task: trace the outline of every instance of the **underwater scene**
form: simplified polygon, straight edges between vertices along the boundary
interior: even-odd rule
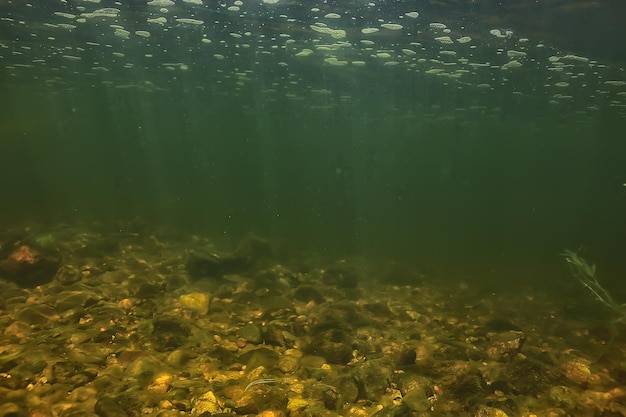
[[[626,417],[626,88],[626,1],[611,0],[0,0],[0,417],[184,417],[233,416],[296,417]]]

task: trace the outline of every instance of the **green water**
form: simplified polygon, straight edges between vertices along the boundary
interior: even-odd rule
[[[494,3],[348,2],[175,2],[169,6],[104,2],[3,2],[0,6],[0,130],[1,223],[6,226],[104,223],[113,229],[162,227],[210,236],[227,247],[250,231],[269,238],[286,257],[356,258],[410,262],[429,274],[482,276],[490,274],[513,280],[568,274],[557,253],[583,244],[607,281],[620,279],[625,232],[626,176],[624,132],[626,125],[626,54],[610,7],[588,9],[584,3],[559,3],[535,9],[520,2],[501,7]]]

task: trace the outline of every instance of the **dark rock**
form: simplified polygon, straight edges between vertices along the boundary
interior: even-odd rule
[[[449,384],[448,391],[451,396],[458,399],[464,399],[468,405],[475,401],[476,398],[482,398],[487,387],[487,384],[479,370],[474,368],[469,368],[455,376],[454,380]]]
[[[345,329],[341,328],[332,328],[327,330],[312,333],[313,340],[305,349],[306,352],[324,357],[329,363],[340,364],[347,364],[352,358],[352,344],[353,335]]]
[[[617,364],[610,372],[611,377],[613,377],[618,383],[622,385],[626,385],[626,363],[621,363],[623,364]]]
[[[240,356],[240,360],[247,365],[247,369],[252,370],[260,366],[262,366],[267,369],[273,369],[278,362],[279,358],[278,354],[274,351],[270,349],[264,347],[260,347],[252,350],[245,353]]]
[[[60,284],[64,286],[69,286],[78,282],[81,281],[83,277],[81,271],[73,265],[62,265],[57,272],[55,276],[55,281]]]
[[[165,283],[161,282],[157,282],[151,281],[145,278],[136,277],[130,280],[131,291],[132,295],[138,298],[143,299],[147,299],[154,298],[161,294],[165,291]]]
[[[337,388],[338,392],[340,392],[343,400],[350,403],[354,403],[358,400],[359,396],[359,388],[356,380],[353,376],[349,375],[343,375],[336,378],[329,378],[329,384]]]
[[[313,369],[321,368],[326,362],[325,358],[318,356],[308,355],[304,355],[300,360],[300,366],[304,368],[308,368]],[[334,384],[329,384],[332,385]]]
[[[12,251],[4,260],[0,261],[0,276],[16,283],[20,286],[28,288],[33,287],[51,282],[61,265],[60,258],[49,250],[46,254],[27,245],[21,245]]]
[[[487,349],[487,355],[494,360],[499,360],[509,359],[518,352],[519,352],[525,339],[524,333],[519,331],[505,331],[507,332],[493,334],[490,338],[490,345]]]
[[[391,318],[393,315],[391,311],[386,303],[377,302],[375,303],[368,303],[364,304],[364,308],[375,316],[377,320],[381,320],[380,321]]]
[[[513,392],[510,385],[508,381],[502,380],[494,380],[489,386],[489,387],[492,392],[499,391],[505,394],[509,394]]]
[[[322,304],[325,300],[324,296],[315,288],[311,286],[307,285],[302,285],[295,289],[293,295],[295,299],[303,302],[307,303],[311,301],[315,302],[317,304]]]
[[[574,411],[576,407],[576,395],[573,391],[568,388],[564,386],[555,386],[549,389],[548,398],[551,405],[571,411]]]
[[[325,408],[329,410],[338,411],[342,402],[343,397],[339,393],[338,391],[329,387],[328,389],[324,389],[322,393],[322,399]]]
[[[410,410],[414,412],[425,411],[430,409],[431,405],[426,392],[422,387],[416,387],[408,392],[403,398],[402,401]]]
[[[535,358],[531,357],[521,358],[516,356],[512,362],[507,366],[502,377],[510,383],[512,389],[518,392],[522,392],[528,395],[536,395],[547,390],[561,380],[562,376],[559,370],[553,364],[545,363]]]
[[[366,399],[372,401],[379,401],[390,385],[391,378],[393,374],[393,366],[385,359],[375,359],[364,362],[354,369],[352,374],[356,381],[359,388],[360,398]]]
[[[235,252],[238,256],[246,259],[257,268],[268,264],[272,259],[274,255],[274,251],[270,242],[267,240],[254,234],[248,234],[242,238]]]
[[[425,392],[430,390],[433,384],[431,380],[426,377],[418,375],[414,373],[410,372],[405,372],[393,375],[393,381],[395,385],[400,391],[402,395],[406,395],[410,391],[416,389],[420,389]]]
[[[327,285],[339,288],[356,288],[360,279],[358,271],[353,267],[342,261],[332,266],[325,270],[321,280]]]
[[[246,272],[252,267],[252,261],[248,258],[244,256],[230,254],[220,255],[213,253],[199,254],[192,251],[189,256],[186,263],[186,269],[191,280],[196,280],[204,278],[220,278],[225,275],[236,274],[241,274]]]
[[[166,363],[171,366],[175,368],[180,368],[190,360],[197,355],[192,352],[186,350],[180,349],[176,349],[167,356]]]
[[[325,303],[320,306],[319,311],[320,316],[319,323],[316,327],[318,329],[323,326],[334,327],[339,326],[347,328],[358,328],[377,325],[377,323],[363,307],[353,302],[345,300],[332,303]]]
[[[83,290],[67,291],[60,292],[57,296],[57,300],[56,307],[58,312],[63,312],[70,309],[81,308],[87,307],[93,305],[98,302],[99,298],[96,294],[86,289],[81,289]]]
[[[129,413],[126,412],[123,405],[117,398],[110,396],[106,396],[101,398],[96,402],[94,410],[96,414],[100,417],[127,417],[131,415],[129,409]],[[136,415],[140,414],[137,410]]]
[[[183,345],[186,341],[191,332],[189,324],[176,316],[161,316],[163,317],[158,317],[153,320],[153,335],[156,339],[155,343],[158,348],[162,350],[168,350],[171,348],[177,348]]]
[[[256,301],[260,307],[266,314],[270,314],[276,312],[280,310],[286,310],[293,309],[293,302],[289,299],[285,297],[276,295],[269,295],[261,297]]]
[[[280,346],[292,346],[294,341],[293,330],[293,323],[276,320],[271,320],[264,328],[264,342],[268,344]]]

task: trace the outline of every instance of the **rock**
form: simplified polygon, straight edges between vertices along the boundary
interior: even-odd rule
[[[264,326],[263,333],[263,338],[265,343],[270,345],[279,346],[286,346],[291,343],[290,341],[293,330],[291,323],[286,323],[282,321],[278,320],[272,320]]]
[[[98,399],[95,405],[94,410],[98,417],[129,417],[125,410],[115,397],[109,396],[105,396],[102,398]]]
[[[266,369],[272,369],[277,363],[279,359],[278,354],[274,351],[270,349],[263,347],[259,347],[245,353],[240,356],[240,360],[244,363],[246,363],[248,369],[253,370],[260,366],[264,367]]]
[[[548,395],[548,399],[551,405],[560,408],[570,411],[574,411],[576,407],[576,394],[568,388],[564,386],[555,386],[549,389]]]
[[[331,266],[325,270],[322,276],[322,281],[327,285],[339,288],[356,288],[359,281],[359,274],[355,267],[348,265],[346,261],[341,261]]]
[[[431,380],[426,377],[418,375],[414,373],[408,373],[404,373],[394,374],[393,379],[394,384],[400,391],[402,395],[406,395],[410,391],[416,389],[420,389],[425,392],[430,391],[433,384]]]
[[[270,242],[267,240],[254,234],[248,234],[241,239],[235,252],[237,255],[248,260],[251,264],[258,268],[268,264],[272,259],[274,255],[274,251]]]
[[[420,387],[416,387],[408,392],[402,399],[402,401],[410,410],[414,412],[425,411],[430,409],[431,405],[425,390]]]
[[[67,310],[88,307],[97,303],[100,298],[93,292],[85,288],[85,289],[69,291],[62,291],[57,296],[56,308],[58,312],[63,312]]]
[[[164,371],[156,375],[152,381],[147,388],[148,392],[155,394],[164,394],[168,392],[171,386],[171,384],[174,379],[174,375],[168,372]]]
[[[311,342],[305,349],[306,352],[324,357],[327,362],[337,364],[347,364],[352,358],[352,341],[353,335],[345,329],[339,328],[331,328],[320,332],[316,331],[311,334],[312,338]]]
[[[222,412],[217,400],[215,395],[212,391],[208,391],[198,398],[195,402],[191,411],[191,416],[199,416],[203,415],[207,416]]]
[[[0,261],[0,276],[16,283],[22,287],[28,288],[33,287],[51,282],[59,269],[60,265],[60,258],[52,253],[45,254],[27,245],[21,245],[11,252],[4,260]]]
[[[293,297],[297,300],[307,303],[311,301],[315,302],[317,304],[322,304],[325,300],[324,296],[315,288],[311,286],[307,285],[301,285],[294,290]]]
[[[300,366],[304,368],[311,369],[318,369],[322,367],[326,362],[325,358],[324,358],[320,356],[309,355],[305,355],[301,357],[300,362]]]
[[[354,403],[358,400],[359,396],[359,388],[355,379],[350,375],[343,375],[336,378],[330,378],[329,383],[337,388],[337,391],[341,393],[343,400],[349,403]]]
[[[246,272],[251,268],[252,262],[246,257],[232,254],[220,255],[213,253],[208,253],[202,254],[193,252],[190,253],[186,263],[186,269],[191,280],[198,280],[204,278],[221,278],[226,275],[237,274],[241,274]]]
[[[151,299],[155,298],[160,295],[165,291],[165,284],[161,282],[156,282],[143,277],[135,277],[129,281],[131,294],[135,297],[141,299]]]
[[[277,366],[282,372],[286,374],[292,374],[296,372],[300,367],[298,358],[292,357],[284,357],[279,360]]]
[[[519,392],[524,392],[528,395],[536,395],[547,390],[563,377],[559,372],[559,370],[554,368],[553,364],[543,362],[537,358],[527,357],[529,358],[515,357],[513,361],[505,368],[502,378],[509,381],[512,390]]]
[[[237,335],[249,342],[257,344],[261,343],[263,339],[262,332],[260,328],[253,324],[246,324],[237,331]]]
[[[171,366],[175,368],[180,368],[184,365],[190,360],[197,356],[193,353],[183,349],[176,349],[167,356],[166,363]]]
[[[362,363],[354,369],[352,374],[358,385],[361,398],[377,402],[383,396],[390,385],[390,381],[393,374],[393,369],[389,362],[385,359],[374,359]]]
[[[500,333],[492,334],[490,338],[490,345],[487,349],[487,355],[492,359],[499,361],[512,358],[520,349],[525,339],[524,333],[520,331],[507,331]]]
[[[399,367],[403,366],[412,365],[416,363],[417,352],[416,351],[417,347],[416,343],[407,342],[402,343],[392,342],[383,347],[383,354],[393,362],[395,366]]]
[[[285,297],[278,295],[269,295],[261,297],[257,301],[258,305],[261,307],[266,314],[270,314],[276,312],[280,310],[287,310],[293,308],[293,302],[289,299]]]
[[[570,381],[575,384],[579,386],[584,387],[588,384],[591,378],[591,371],[589,367],[589,362],[583,359],[577,358],[569,358],[561,362],[560,367],[565,377]]]
[[[191,332],[189,323],[176,316],[162,316],[154,319],[153,324],[153,335],[156,339],[155,342],[159,347],[161,349],[165,350],[168,348],[178,348],[184,344]]]
[[[482,397],[488,385],[480,371],[475,368],[472,367],[460,370],[460,372],[456,375],[454,379],[450,384],[448,390],[451,395],[459,399],[464,399],[470,403],[472,399]]]
[[[194,293],[185,294],[180,296],[179,300],[183,306],[196,311],[202,315],[207,313],[209,309],[209,298],[207,294],[198,292],[192,292]]]
[[[125,369],[123,377],[127,380],[137,381],[133,384],[140,387],[146,387],[153,382],[153,376],[162,374],[167,372],[164,366],[157,360],[153,358],[145,356],[141,356],[128,364]]]

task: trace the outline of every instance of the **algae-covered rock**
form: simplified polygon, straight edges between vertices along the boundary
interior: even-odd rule
[[[576,406],[576,394],[571,390],[567,387],[563,386],[554,386],[549,390],[548,395],[549,403],[557,407],[563,408],[567,410],[573,411]]]
[[[426,392],[420,387],[416,387],[408,392],[403,398],[402,401],[410,410],[414,412],[425,411],[430,409],[431,405]]]
[[[250,260],[246,257],[237,255],[229,254],[221,255],[214,253],[197,253],[195,252],[190,254],[186,263],[186,269],[192,281],[204,278],[220,278],[226,275],[236,274],[240,274],[249,270],[252,264]]]
[[[209,304],[210,300],[207,294],[198,292],[192,292],[194,293],[185,294],[180,296],[179,300],[183,306],[190,309],[195,310],[200,314],[206,314],[209,309]]]
[[[10,252],[6,258],[0,260],[0,277],[7,279],[16,283],[20,286],[28,288],[49,283],[55,276],[61,264],[60,259],[54,251],[41,249],[36,249],[28,245],[19,245]]]
[[[240,328],[237,332],[238,336],[244,339],[249,342],[259,344],[262,340],[262,333],[261,329],[257,326],[253,324],[246,324]]]

